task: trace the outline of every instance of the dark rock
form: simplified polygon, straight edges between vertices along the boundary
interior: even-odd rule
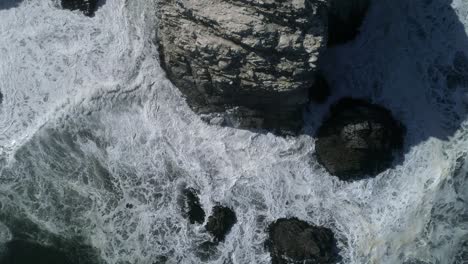
[[[185,218],[188,218],[191,224],[196,224],[194,223],[202,224],[205,219],[205,212],[201,206],[199,198],[197,195],[195,190],[191,188],[183,189],[179,202],[182,209],[182,213]]]
[[[208,221],[206,225],[206,229],[214,238],[216,242],[224,241],[225,237],[230,231],[231,229],[237,221],[235,213],[229,208],[222,206],[214,206],[212,214],[208,219]]]
[[[394,119],[390,111],[380,106],[362,100],[346,98],[341,100],[336,104],[332,106],[329,115],[324,121],[317,134],[316,149],[318,160],[330,173],[337,176],[343,180],[349,180],[364,176],[377,174],[388,168],[391,165],[395,155],[402,148],[405,130],[402,124]]]
[[[333,233],[330,229],[322,227],[317,227],[295,218],[289,219],[280,219],[270,225],[268,229],[269,237],[266,243],[272,259],[272,264],[286,264],[290,263],[313,264],[318,263],[323,264],[336,263],[337,255],[336,242]]]
[[[27,241],[21,240],[13,240],[15,241],[8,242],[6,246],[6,252],[4,256],[0,258],[0,263],[5,264],[70,264],[77,263],[70,260],[68,256],[63,252],[53,247],[42,245],[35,243]]]
[[[61,2],[62,8],[72,10],[79,10],[83,12],[86,16],[88,16],[92,17],[97,9],[99,0],[61,0]]]
[[[330,87],[327,80],[325,78],[322,74],[318,73],[315,78],[315,82],[311,87],[309,94],[309,98],[312,102],[319,103],[324,103],[330,95],[331,93]]]
[[[210,115],[216,118],[216,123],[230,125],[241,128],[264,129],[281,133],[285,131],[297,132],[302,127],[302,110],[307,103],[308,91],[313,83],[317,60],[319,55],[326,45],[327,31],[327,9],[326,2],[317,0],[293,1],[266,0],[262,1],[240,0],[189,0],[183,1],[167,0],[158,2],[158,42],[161,66],[166,70],[168,78],[185,94],[188,103],[195,112],[209,116],[204,119],[210,121]],[[224,122],[217,119],[226,114],[228,120]]]
[[[360,28],[370,5],[370,0],[330,0],[328,38],[328,46],[332,46],[337,44],[341,44],[354,39],[360,31]]]

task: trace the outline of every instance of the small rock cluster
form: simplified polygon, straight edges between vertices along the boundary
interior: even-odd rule
[[[212,213],[208,218],[205,228],[208,233],[211,234],[215,243],[223,242],[226,236],[237,221],[236,215],[234,211],[228,207],[219,205],[213,207]],[[183,216],[188,219],[191,224],[203,224],[205,220],[205,213],[200,203],[200,201],[196,191],[191,188],[182,189],[182,193],[179,202]]]
[[[271,223],[267,231],[269,235],[268,239],[265,243],[270,253],[273,264],[302,263],[319,264],[330,264],[335,263],[338,259],[338,253],[333,232],[329,228],[315,226],[296,218],[284,218]],[[235,212],[228,207],[217,205],[212,209],[212,213],[205,226],[206,231],[213,237],[213,241],[205,241],[198,246],[198,255],[202,261],[209,260],[211,256],[215,254],[217,244],[224,241],[226,236],[237,222],[237,218]],[[205,214],[204,213],[195,190],[191,188],[182,190],[181,198],[181,203],[182,215],[192,224],[203,224],[204,220],[197,217]],[[195,215],[197,218],[199,221],[194,221]]]

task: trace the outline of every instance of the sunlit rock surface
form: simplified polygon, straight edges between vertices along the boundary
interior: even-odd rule
[[[308,90],[314,82],[314,74],[318,57],[326,44],[327,25],[326,2],[319,0],[295,1],[260,1],[218,0],[214,1],[202,0],[191,0],[185,1],[169,0],[160,2],[158,9],[159,20],[158,39],[161,62],[169,78],[185,95],[190,106],[197,112],[203,114],[212,114],[205,117],[208,121],[217,118],[213,123],[245,128],[264,128],[276,131],[296,131],[301,127],[303,106],[308,102]]]

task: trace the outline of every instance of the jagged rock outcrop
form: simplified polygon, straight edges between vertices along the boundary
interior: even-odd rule
[[[72,10],[79,10],[83,12],[86,16],[88,16],[92,17],[97,9],[99,0],[61,0],[61,4],[62,8]]]
[[[194,223],[203,224],[205,217],[205,212],[201,206],[199,198],[195,190],[191,188],[187,188],[182,190],[182,194],[179,198],[179,203],[181,207],[183,216],[188,219],[191,224],[196,224]]]
[[[308,99],[308,90],[314,82],[317,58],[326,45],[327,33],[327,4],[325,0],[287,0],[283,1],[269,0],[260,1],[246,0],[159,0],[158,13],[159,23],[157,37],[162,67],[166,70],[168,78],[185,94],[188,103],[196,112],[201,114],[211,123],[246,128],[265,128],[276,132],[297,131],[302,125],[302,110]]]
[[[329,16],[328,39],[328,45],[331,46],[353,40],[358,34],[363,21],[366,15],[371,2],[371,0],[329,0]]]
[[[280,219],[270,225],[268,229],[269,236],[266,243],[272,259],[273,264],[307,263],[312,264],[318,263],[323,264],[327,264],[336,263],[338,257],[334,235],[332,231],[327,228],[314,226],[307,223],[296,218]]]
[[[208,221],[205,227],[208,232],[214,237],[214,242],[220,242],[224,241],[225,237],[230,231],[234,225],[237,221],[235,213],[232,209],[224,206],[215,206],[212,211],[212,215],[208,219]]]
[[[329,115],[322,124],[317,133],[316,150],[318,160],[332,175],[336,175],[343,180],[350,180],[359,178],[365,176],[378,174],[390,166],[396,153],[402,148],[405,130],[402,124],[393,118],[392,113],[388,110],[380,106],[369,103],[363,100],[348,98],[344,98],[331,107]]]

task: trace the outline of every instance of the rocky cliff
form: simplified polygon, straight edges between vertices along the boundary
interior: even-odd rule
[[[265,128],[279,132],[294,131],[301,127],[303,106],[307,103],[309,89],[314,82],[314,74],[318,57],[326,45],[327,33],[327,3],[323,0],[290,0],[284,1],[266,0],[262,1],[244,0],[163,0],[158,3],[159,24],[157,37],[162,65],[171,81],[184,93],[190,106],[212,123],[247,128]]]

